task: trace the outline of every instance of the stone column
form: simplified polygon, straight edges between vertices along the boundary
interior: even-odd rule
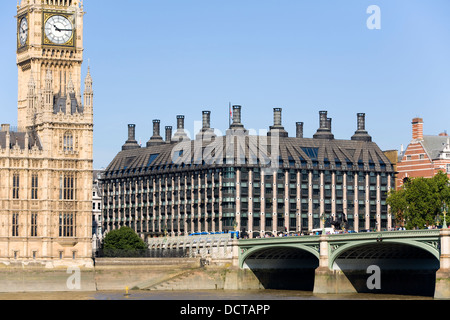
[[[241,170],[237,168],[236,173],[236,178],[235,182],[236,192],[236,206],[235,219],[237,227],[237,230],[241,231],[242,233],[241,220],[241,187],[240,183],[241,179]]]
[[[151,209],[150,205],[152,197],[151,199],[150,189],[151,191],[150,182],[151,184],[150,179],[147,178],[145,184],[146,182],[147,189],[146,194],[147,198],[146,207],[146,229],[149,234],[152,231],[151,226]]]
[[[188,221],[187,208],[186,210],[188,203],[187,204],[188,200],[187,194],[188,196],[187,189],[187,176],[188,175],[184,174],[184,209],[185,211],[183,221],[184,225],[184,229],[185,235],[189,235],[190,229],[188,231]],[[181,184],[181,180],[180,183]],[[181,187],[181,185],[179,186]]]
[[[335,172],[332,172],[332,176],[331,197],[331,215],[332,219],[330,220],[335,220],[336,216],[336,187],[335,189],[336,181]]]
[[[435,299],[450,299],[450,229],[443,229],[440,233],[441,250],[440,261],[440,268],[436,274]]]
[[[216,203],[215,194],[215,172],[213,171],[211,175],[211,231],[213,232],[217,232],[215,228],[215,223],[216,219],[215,214],[215,201]]]
[[[316,269],[315,274],[314,288],[313,292],[316,294],[319,293],[325,294],[333,292],[334,286],[334,279],[332,279],[331,272],[329,268],[328,251],[328,236],[323,233],[320,237],[320,248],[319,267]]]
[[[285,210],[284,214],[285,218],[284,224],[285,228],[287,231],[288,233],[290,230],[290,199],[289,201],[290,196],[289,192],[290,188],[290,183],[289,174],[290,174],[288,170],[286,170],[285,173]]]
[[[212,227],[211,229],[208,223],[208,212],[207,208],[208,204],[208,195],[207,197],[208,191],[208,186],[207,171],[205,171],[204,174],[204,186],[205,184],[204,193],[204,221],[205,229],[204,231],[208,232],[212,231]],[[201,188],[201,183],[200,186]]]
[[[156,179],[153,179],[153,186],[152,197],[153,201],[152,216],[152,223],[153,233],[154,233],[158,232],[156,218],[156,183]],[[159,207],[159,202],[158,205]]]
[[[223,232],[222,218],[223,216],[223,192],[222,190],[223,186],[222,187],[223,181],[223,174],[221,170],[219,173],[219,230],[217,231],[222,232]]]
[[[380,181],[381,183],[381,178],[379,173],[377,173],[377,184],[376,189],[376,205],[377,223],[377,231],[380,232],[381,230],[381,186]]]
[[[389,232],[392,228],[392,216],[389,204],[387,207],[387,216],[388,222],[387,227]],[[388,175],[387,180],[388,178],[387,192],[389,193],[391,189],[391,175]]]
[[[248,173],[248,235],[250,239],[253,239],[253,170],[250,169]]]
[[[312,231],[313,227],[313,206],[312,199],[313,195],[312,180],[312,173],[311,171],[307,174],[309,174],[309,179],[308,183],[309,187],[308,198],[309,196],[308,203],[308,230],[311,231]]]
[[[343,183],[342,187],[343,197],[342,203],[343,201],[343,212],[348,221],[350,221],[348,215],[347,195],[347,173],[343,173]],[[348,226],[350,229],[350,224]],[[354,215],[353,216],[354,218]]]
[[[342,271],[332,270],[333,266],[329,266],[329,247],[328,240],[329,236],[325,235],[320,235],[320,250],[319,267],[315,271],[314,291],[312,292],[315,294],[338,294],[357,293],[350,281]]]
[[[370,178],[369,174],[366,174],[365,181],[365,216],[366,220],[365,221],[365,229],[371,229],[370,224],[370,186]]]
[[[202,232],[207,230],[202,230],[201,222],[202,218],[201,217],[202,205],[201,201],[202,202],[201,194],[202,184],[201,173],[199,173],[197,177],[198,184],[197,197],[198,202],[197,211],[197,223],[198,227],[197,232]]]
[[[296,175],[297,175],[296,181],[297,183],[297,193],[296,191],[297,199],[297,214],[296,212],[297,217],[296,230],[298,232],[300,232],[302,227],[301,220],[302,222],[301,199],[301,175],[300,170],[298,170]]]
[[[266,229],[265,220],[265,174],[263,170],[262,169],[260,175],[261,179],[261,186],[260,191],[261,195],[260,210],[260,233],[261,237],[264,237]]]
[[[194,203],[195,205],[194,180],[194,175],[192,172],[191,179],[191,189],[190,191],[191,195],[190,200],[191,198],[191,216],[190,220],[191,226],[191,233],[194,233],[198,231],[196,229],[195,231],[195,226],[194,222],[195,216]]]
[[[325,228],[325,224],[323,218],[322,220],[322,215],[326,216],[325,215],[325,205],[324,200],[325,196],[324,185],[324,174],[322,170],[320,173],[320,207],[319,211],[320,223],[320,228],[324,229]]]
[[[277,212],[278,202],[278,194],[277,177],[277,173],[276,170],[273,174],[273,177],[272,186],[273,184],[272,193],[273,198],[272,203],[272,233],[275,235],[279,234],[278,233],[278,216]]]
[[[356,172],[353,177],[354,179],[354,186],[353,184],[354,192],[354,201],[353,199],[354,207],[354,229],[357,233],[359,230],[359,202],[358,197],[359,199],[358,180],[358,175]]]

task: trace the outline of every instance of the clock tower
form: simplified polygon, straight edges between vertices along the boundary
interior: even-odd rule
[[[89,67],[85,78],[83,92],[81,76],[83,57],[83,21],[84,15],[83,0],[19,0],[17,7],[17,53],[18,81],[18,129],[13,129],[8,125],[2,125],[0,133],[0,176],[2,183],[0,187],[0,264],[24,261],[30,261],[48,266],[61,266],[65,265],[92,266],[92,205],[93,171],[93,83]]]
[[[17,54],[18,76],[18,128],[32,127],[35,110],[30,110],[28,99],[30,85],[35,85],[38,91],[46,86],[46,79],[51,75],[52,85],[51,89],[56,97],[63,97],[68,95],[68,90],[73,88],[78,105],[81,105],[81,68],[83,60],[83,18],[84,14],[82,0],[21,0],[18,10],[17,19]]]

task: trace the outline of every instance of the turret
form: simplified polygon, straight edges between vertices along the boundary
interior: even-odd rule
[[[93,114],[93,81],[90,72],[90,67],[88,67],[88,71],[85,80],[84,101],[84,113],[89,114]]]

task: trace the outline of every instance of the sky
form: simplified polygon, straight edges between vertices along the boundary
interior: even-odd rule
[[[357,113],[366,113],[366,129],[382,150],[397,150],[408,145],[412,138],[411,120],[417,117],[424,118],[424,135],[435,135],[449,130],[450,104],[450,0],[226,0],[138,0],[130,1],[108,0],[84,0],[84,54],[83,75],[87,72],[88,58],[94,83],[94,169],[106,168],[127,140],[127,124],[136,124],[136,139],[144,145],[152,136],[152,120],[161,119],[161,137],[165,126],[176,126],[176,115],[186,115],[186,130],[194,137],[195,121],[201,121],[202,110],[211,111],[211,126],[224,134],[229,124],[229,104],[242,106],[242,121],[247,129],[268,130],[273,123],[273,108],[283,108],[283,125],[291,136],[295,136],[295,122],[304,122],[304,135],[308,138],[313,136],[319,127],[319,111],[328,111],[328,117],[333,118],[333,132],[336,139],[349,139],[357,128]],[[0,4],[0,123],[17,124],[16,0],[2,0]],[[366,10],[372,5],[380,7],[379,17]],[[380,21],[380,29],[368,28],[368,22]]]

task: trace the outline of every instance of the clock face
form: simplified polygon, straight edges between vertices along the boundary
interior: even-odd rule
[[[20,45],[23,46],[26,44],[28,37],[28,29],[29,29],[28,25],[28,21],[26,17],[25,17],[21,19],[19,26],[18,36]]]
[[[73,32],[73,28],[72,24],[66,17],[58,15],[54,15],[47,20],[45,24],[45,34],[48,39],[53,43],[58,45],[62,45],[68,42],[72,38]]]

